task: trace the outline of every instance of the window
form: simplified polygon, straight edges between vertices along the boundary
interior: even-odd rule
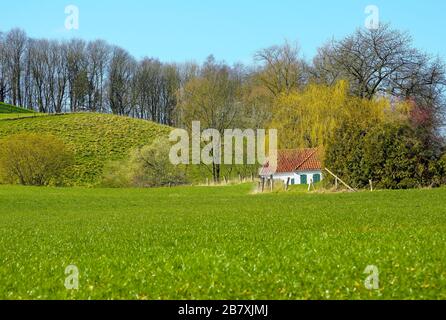
[[[300,176],[301,180],[301,185],[305,185],[308,184],[308,179],[307,175],[302,175]]]
[[[315,174],[314,173],[313,178],[314,183],[317,183],[321,181],[321,175],[319,174]]]
[[[291,185],[295,185],[295,179],[293,179],[295,178],[291,179]]]

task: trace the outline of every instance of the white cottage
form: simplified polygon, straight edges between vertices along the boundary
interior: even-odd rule
[[[289,181],[290,185],[294,185],[298,184],[305,185],[319,182],[323,179],[321,155],[321,150],[316,148],[311,149],[278,150],[277,168],[275,172],[271,172],[269,166],[269,162],[260,169],[260,176],[263,178],[269,179],[272,174],[274,180],[282,180],[285,184]]]

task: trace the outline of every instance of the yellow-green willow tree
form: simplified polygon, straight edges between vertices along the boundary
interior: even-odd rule
[[[407,116],[410,106],[406,103],[392,103],[384,97],[371,100],[354,97],[349,94],[348,82],[340,81],[333,86],[313,84],[308,85],[305,89],[281,95],[275,100],[270,128],[279,129],[279,147],[288,149],[310,147],[319,147],[325,145],[336,128],[345,121],[353,121],[361,126],[398,118]]]

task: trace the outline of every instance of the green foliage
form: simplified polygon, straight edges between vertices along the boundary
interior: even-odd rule
[[[169,135],[171,128],[159,125],[152,122],[111,115],[79,113],[63,115],[45,116],[15,120],[6,120],[0,121],[0,137],[21,133],[51,134],[62,140],[75,155],[74,165],[70,167],[65,177],[65,185],[96,185],[102,178],[104,165],[110,161],[123,159],[128,156],[129,150],[150,144],[156,138]]]
[[[251,185],[224,187],[191,187],[148,189],[117,189],[0,187],[0,224],[2,228],[0,247],[0,299],[292,299],[446,299],[445,255],[446,223],[445,207],[446,189],[365,192],[338,194],[300,194],[290,193],[250,195]],[[376,264],[380,272],[380,291],[371,291],[364,289],[365,267]],[[65,267],[76,264],[80,273],[79,290],[68,291],[64,286]]]
[[[438,166],[438,168],[440,172],[439,176],[441,177],[440,179],[440,183],[446,185],[446,154],[444,154],[440,160]]]
[[[423,173],[418,160],[422,157],[421,143],[417,138],[412,130],[407,125],[385,124],[373,128],[369,131],[364,140],[364,157],[363,162],[366,168],[366,177],[377,183],[377,188],[387,188],[391,189],[406,188],[411,188],[421,186],[424,182],[419,178]]]
[[[67,150],[63,142],[53,136],[32,134],[27,133],[9,136],[0,141],[0,182],[11,184],[16,184],[42,186],[58,183],[66,168],[72,164],[73,158],[72,153]]]
[[[128,165],[128,161],[124,160],[117,160],[115,161],[110,161],[105,164],[103,171],[103,176],[99,186],[105,187],[112,188],[124,188],[131,187],[132,169]]]
[[[161,187],[182,185],[187,183],[186,173],[183,167],[172,165],[169,158],[170,146],[169,139],[161,138],[155,140],[151,145],[131,150],[129,159],[113,163],[106,169],[102,185],[110,187]]]
[[[404,103],[391,107],[390,102],[384,99],[369,100],[353,97],[349,93],[348,82],[340,81],[332,86],[311,84],[301,90],[282,94],[275,100],[273,117],[270,127],[279,130],[279,139],[280,147],[288,149],[325,146],[331,138],[332,133],[345,122],[353,122],[359,125],[366,126],[370,123],[374,124],[382,122],[387,118],[404,117],[408,112],[408,105]]]
[[[387,122],[366,128],[354,123],[345,123],[340,129],[336,130],[332,140],[326,148],[325,165],[342,179],[356,188],[365,188],[369,186],[369,179],[373,182],[375,187],[387,189],[403,189],[434,185],[438,185],[441,174],[439,170],[437,161],[428,150],[424,149],[421,139],[417,136],[415,130],[403,122]]]

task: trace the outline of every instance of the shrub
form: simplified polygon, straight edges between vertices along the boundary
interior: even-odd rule
[[[4,183],[39,186],[54,184],[59,184],[65,169],[71,165],[73,160],[73,154],[65,147],[64,143],[53,136],[49,135],[25,134],[16,134],[5,138],[0,141],[0,181]]]
[[[345,123],[335,131],[328,144],[325,149],[325,160],[324,166],[328,168],[342,179],[355,188],[360,188],[368,184],[368,178],[363,163],[364,145],[363,141],[367,131],[353,123]],[[327,175],[326,182],[335,182],[330,175]]]
[[[375,182],[376,187],[387,189],[405,189],[412,188],[423,185],[423,178],[426,173],[424,164],[429,162],[425,158],[421,146],[421,142],[417,138],[413,130],[407,125],[393,124],[384,124],[372,128],[364,138],[364,164],[366,168],[367,178]]]
[[[186,184],[187,180],[185,170],[180,166],[175,166],[171,163],[169,158],[170,146],[169,140],[165,139],[157,139],[151,145],[130,151],[129,159],[121,161],[110,163],[104,171],[102,185],[109,187],[157,187],[174,186]]]
[[[431,149],[425,147],[422,140],[414,129],[405,123],[395,122],[388,122],[372,126],[366,129],[354,124],[346,124],[335,132],[333,139],[326,148],[326,166],[355,188],[367,188],[371,179],[377,188],[390,189],[404,189],[425,186],[438,186],[441,182],[442,171],[439,164],[439,159]]]
[[[104,166],[104,170],[101,183],[101,186],[105,187],[114,188],[123,188],[132,187],[132,174],[133,170],[129,166],[129,160],[113,161],[109,162]]]
[[[446,186],[446,154],[444,154],[441,159],[439,163],[440,173],[440,184],[445,184]]]

